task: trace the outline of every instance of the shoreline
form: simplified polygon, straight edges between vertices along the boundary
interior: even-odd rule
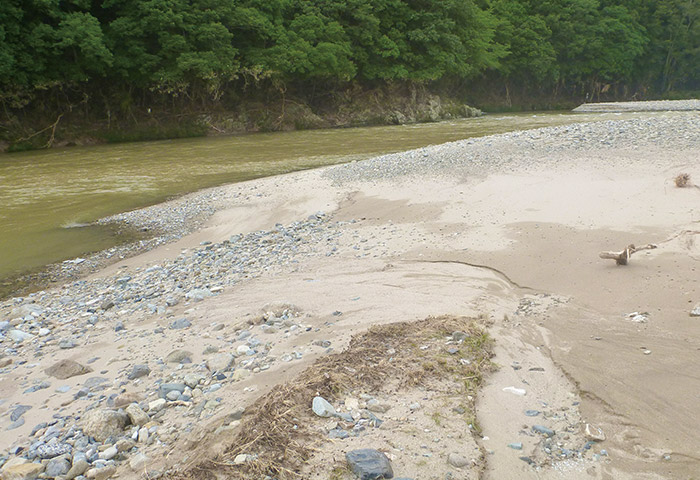
[[[62,429],[81,424],[88,409],[106,409],[122,395],[132,394],[157,426],[152,443],[136,443],[104,468],[114,466],[123,478],[138,478],[140,470],[128,465],[136,455],[148,455],[148,468],[164,473],[185,468],[161,455],[187,445],[207,450],[208,440],[239,427],[228,415],[240,408],[247,408],[273,387],[328,353],[325,343],[341,350],[353,335],[373,325],[445,314],[484,316],[495,339],[500,370],[489,377],[476,405],[483,432],[476,440],[485,454],[486,479],[518,474],[527,478],[556,478],[556,469],[570,468],[570,478],[588,478],[586,471],[637,479],[640,472],[683,474],[697,467],[682,445],[692,445],[692,428],[678,419],[691,405],[673,405],[659,409],[665,394],[690,399],[693,384],[665,386],[648,406],[626,396],[622,387],[611,388],[598,377],[604,370],[614,385],[625,377],[636,379],[626,388],[642,396],[647,386],[634,365],[654,360],[654,383],[673,372],[683,376],[694,360],[680,363],[683,345],[700,343],[695,324],[674,319],[700,298],[692,270],[697,248],[691,241],[698,217],[696,189],[674,189],[671,178],[681,170],[700,178],[695,160],[700,149],[699,115],[679,112],[650,119],[599,122],[508,133],[439,145],[348,164],[260,179],[196,192],[167,203],[117,216],[135,226],[175,223],[161,212],[188,213],[177,208],[198,197],[212,209],[191,234],[117,263],[61,288],[0,303],[0,321],[31,336],[18,343],[3,340],[4,353],[11,362],[0,369],[4,413],[15,412],[18,404],[35,405],[19,417],[27,422],[16,427],[19,446],[35,427],[56,412]],[[545,401],[539,421],[571,438],[556,437],[577,455],[562,460],[546,452],[547,439],[517,432],[527,419],[520,412]],[[42,372],[61,357],[85,362],[94,349],[101,350],[92,367],[109,381],[87,386],[82,376],[56,382]],[[659,242],[659,250],[639,255],[629,267],[615,267],[597,259],[597,252],[630,243]],[[150,410],[159,384],[181,381],[186,373],[204,377],[162,411]],[[650,407],[678,430],[678,438],[664,442],[658,421],[641,428],[640,415]],[[585,449],[584,424],[599,425],[608,438]],[[190,352],[191,363],[168,363],[162,344]],[[222,379],[213,376],[212,355],[232,355]],[[646,324],[620,321],[627,313],[649,309]],[[393,449],[396,463],[407,468],[419,468],[402,449]],[[661,278],[672,270],[682,294],[671,294]],[[366,438],[381,447],[381,429],[348,440],[353,446]],[[137,364],[148,364],[151,373],[137,380],[127,378]],[[264,321],[267,305],[276,302],[292,303]],[[389,428],[406,428],[412,421],[388,414]],[[505,444],[520,440],[531,465]],[[248,358],[237,353],[244,344],[258,352]],[[21,392],[44,381],[53,384],[30,393]],[[503,389],[523,387],[528,394],[515,395]],[[325,462],[321,453],[310,462],[313,469]],[[584,316],[594,330],[585,329],[575,320]],[[640,341],[653,354],[638,353]],[[573,280],[560,265],[573,267]],[[33,436],[45,443],[46,430]],[[70,388],[64,393],[54,390],[63,383]],[[263,349],[246,340],[257,337]],[[620,372],[606,371],[611,361]],[[421,447],[408,442],[405,452]],[[201,353],[213,345],[219,353]],[[187,327],[171,326],[186,318]]]

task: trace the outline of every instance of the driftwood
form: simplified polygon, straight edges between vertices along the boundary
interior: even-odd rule
[[[624,250],[617,252],[612,251],[602,252],[599,255],[600,258],[607,259],[612,259],[616,261],[617,265],[626,265],[630,259],[632,254],[638,251],[644,250],[648,250],[657,248],[657,245],[653,244],[648,244],[643,246],[637,247],[633,244],[629,244]]]

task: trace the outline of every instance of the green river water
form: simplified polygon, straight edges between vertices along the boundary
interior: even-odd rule
[[[477,118],[426,124],[291,132],[78,147],[0,155],[0,280],[38,269],[43,266],[114,246],[119,239],[110,228],[88,225],[101,217],[145,206],[203,188],[298,170],[368,158],[376,155],[483,135],[584,121],[631,117],[637,114],[528,113],[524,114],[490,115]]]

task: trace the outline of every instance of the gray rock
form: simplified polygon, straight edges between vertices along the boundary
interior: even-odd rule
[[[373,398],[367,401],[367,409],[373,412],[378,413],[385,413],[392,407],[387,404],[381,403]]]
[[[537,410],[526,410],[525,413],[525,415],[530,417],[534,417],[538,416],[541,412]]]
[[[544,426],[540,425],[535,425],[531,428],[534,432],[539,433],[546,436],[547,437],[551,437],[555,435],[555,431]]]
[[[64,475],[68,473],[71,467],[70,463],[67,459],[62,457],[63,458],[56,458],[52,459],[47,463],[45,472],[44,473],[47,477],[51,478],[60,476]]]
[[[522,450],[523,446],[524,445],[520,442],[515,442],[508,444],[508,447],[515,450]]]
[[[166,356],[165,361],[167,363],[177,363],[175,364],[191,363],[192,352],[184,350],[179,349],[171,352]]]
[[[205,288],[200,289],[194,289],[190,291],[185,295],[186,299],[194,301],[201,301],[209,297],[213,296],[213,293],[209,290]]]
[[[133,380],[141,377],[149,375],[151,371],[147,364],[136,364],[132,369],[128,376],[128,380]]]
[[[83,383],[83,387],[90,389],[110,382],[110,379],[105,377],[90,377]]]
[[[109,465],[102,468],[92,468],[87,471],[85,475],[88,479],[99,480],[105,480],[113,476],[117,470],[115,465]]]
[[[128,417],[125,413],[121,413],[113,410],[101,409],[96,409],[87,412],[81,420],[80,425],[84,434],[92,437],[99,442],[103,442],[111,436],[119,436],[128,422]]]
[[[114,302],[110,299],[108,299],[101,303],[101,309],[106,311],[115,306]]]
[[[148,411],[152,413],[156,413],[161,410],[166,406],[167,402],[164,398],[159,398],[159,399],[149,402],[148,407]]]
[[[31,339],[35,337],[31,334],[27,333],[17,329],[14,329],[9,331],[8,336],[9,338],[15,342],[16,342],[20,343]]]
[[[74,340],[70,339],[64,339],[59,342],[59,348],[64,349],[71,349],[76,347],[77,345]]]
[[[169,391],[166,395],[166,399],[170,401],[175,401],[179,399],[181,395],[182,394],[176,391]]]
[[[92,368],[84,366],[77,362],[72,360],[61,360],[43,371],[48,375],[60,379],[66,379],[75,376],[83,375],[92,372]]]
[[[191,322],[185,318],[182,318],[175,320],[169,324],[169,328],[172,329],[183,329],[187,328],[191,326]]]
[[[84,456],[79,458],[74,458],[70,469],[65,476],[66,480],[72,480],[86,472],[89,467],[89,463],[88,463],[86,458]]]
[[[6,428],[7,431],[13,430],[22,426],[25,424],[25,419],[21,416],[19,419],[11,423]]]
[[[218,353],[219,350],[218,347],[210,345],[207,345],[203,351],[203,355],[208,355],[214,353]]]
[[[134,447],[136,443],[134,440],[130,439],[122,439],[118,441],[117,441],[115,445],[116,449],[117,447],[118,452],[126,452],[130,450]]]
[[[106,460],[110,460],[117,456],[118,452],[118,450],[115,446],[111,446],[103,451],[99,454],[99,458]]]
[[[312,409],[315,414],[321,417],[330,417],[336,415],[336,411],[332,405],[326,400],[323,397],[315,396],[312,402]]]
[[[147,413],[142,410],[137,404],[133,403],[126,407],[125,412],[128,416],[132,424],[135,425],[142,426],[147,423],[150,419]]]
[[[219,353],[206,360],[206,364],[208,369],[213,372],[223,372],[228,370],[234,363],[234,356],[228,353]]]
[[[185,385],[192,389],[196,388],[199,385],[200,381],[204,380],[204,375],[196,373],[189,373],[184,376],[183,382],[184,380]]]
[[[457,453],[453,452],[448,455],[447,463],[455,467],[460,468],[470,465],[470,460],[466,457]]]
[[[690,316],[695,317],[700,317],[700,303],[696,304],[690,313]]]
[[[349,466],[353,473],[362,480],[389,479],[393,477],[393,471],[389,460],[384,453],[373,449],[359,449],[346,453],[346,459]]]
[[[167,398],[168,393],[174,391],[178,393],[178,396],[183,393],[186,387],[185,383],[166,383],[160,385],[158,389],[158,393],[159,397],[164,399]]]
[[[40,445],[36,450],[37,456],[42,459],[48,459],[71,453],[72,448],[69,444],[63,443],[58,443],[56,444],[50,444]]]
[[[48,382],[44,381],[30,387],[23,391],[24,394],[32,393],[40,390],[49,388],[52,385]]]
[[[175,297],[169,296],[171,297],[166,297],[165,301],[167,306],[171,307],[176,305],[179,303],[179,299],[176,297]]]
[[[26,405],[19,405],[11,411],[10,416],[10,420],[13,422],[17,420],[28,411],[32,408],[32,406]]]
[[[349,437],[349,433],[346,431],[340,428],[331,429],[328,433],[329,438],[336,439],[344,439]]]

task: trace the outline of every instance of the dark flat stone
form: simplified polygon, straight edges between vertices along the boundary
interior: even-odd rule
[[[346,453],[346,459],[353,473],[362,480],[388,479],[393,478],[393,471],[389,460],[384,453],[373,449],[359,449]]]

